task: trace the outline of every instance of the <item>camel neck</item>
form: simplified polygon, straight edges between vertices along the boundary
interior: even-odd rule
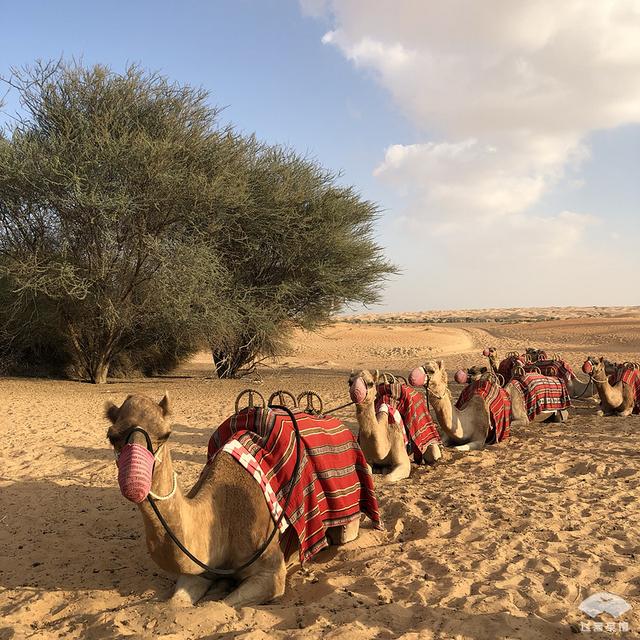
[[[454,426],[454,418],[458,411],[454,406],[452,396],[447,385],[441,390],[427,390],[429,401],[433,408],[440,426],[451,438],[458,438],[462,437],[462,432],[458,433]],[[455,422],[459,422],[457,419]]]
[[[192,525],[195,521],[201,521],[205,515],[212,527],[214,519],[213,500],[202,500],[203,496],[198,496],[198,504],[183,494],[180,485],[177,481],[174,489],[174,469],[169,446],[165,444],[161,455],[154,468],[151,492],[162,499],[155,499],[156,506],[175,535],[194,555],[205,563],[210,561],[209,537],[199,535]],[[152,557],[159,566],[169,572],[196,574],[202,573],[202,569],[189,560],[171,540],[148,501],[146,500],[139,505],[143,517],[147,546]],[[198,519],[193,518],[196,507],[198,511]],[[207,514],[202,513],[206,508]]]
[[[374,402],[369,402],[356,405],[356,415],[359,426],[359,438],[361,445],[367,450],[371,449],[375,456],[379,459],[386,457],[390,448],[388,421],[388,417],[385,411],[376,416]]]
[[[601,400],[613,407],[617,407],[622,401],[622,392],[618,385],[614,386],[610,384],[605,372],[600,372],[595,375],[602,376],[602,378],[591,377],[595,385]]]

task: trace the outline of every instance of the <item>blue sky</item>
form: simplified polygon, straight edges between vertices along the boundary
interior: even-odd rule
[[[284,143],[315,157],[327,167],[344,172],[343,182],[355,185],[365,197],[378,201],[385,212],[377,234],[389,255],[404,271],[386,289],[381,311],[553,304],[640,304],[638,286],[607,286],[599,262],[617,260],[624,270],[638,268],[640,180],[640,129],[633,113],[612,121],[597,113],[584,120],[579,98],[567,104],[583,122],[576,128],[567,117],[562,124],[550,123],[546,113],[528,113],[525,121],[541,121],[527,134],[546,143],[538,165],[526,159],[538,152],[514,142],[522,124],[489,127],[464,105],[482,90],[462,96],[447,77],[439,78],[440,66],[431,71],[425,61],[444,56],[437,32],[414,33],[410,26],[426,19],[429,27],[447,16],[416,14],[416,3],[393,3],[391,15],[356,0],[333,4],[322,0],[204,1],[179,2],[153,1],[94,3],[63,0],[59,2],[26,0],[0,3],[5,27],[0,45],[0,72],[41,59],[81,57],[85,64],[104,63],[119,71],[132,62],[210,91],[212,103],[226,107],[222,118],[268,142]],[[462,70],[473,69],[484,41],[473,48],[454,26],[447,47],[455,46]],[[499,273],[507,258],[525,263],[527,274]],[[481,285],[468,286],[483,265],[494,274]],[[496,89],[509,96],[515,80],[507,75]],[[0,119],[19,108],[10,92]],[[571,284],[576,270],[588,286]],[[536,232],[547,223],[552,241]],[[474,203],[488,197],[488,206],[474,211]],[[532,268],[538,255],[548,268]],[[518,101],[509,112],[518,113],[523,105]],[[521,44],[505,40],[504,50]],[[555,80],[571,85],[571,75]],[[433,185],[446,185],[446,197]],[[469,268],[470,255],[480,262]],[[517,195],[532,192],[520,202]],[[464,85],[474,92],[471,79]],[[594,18],[592,29],[601,28]]]

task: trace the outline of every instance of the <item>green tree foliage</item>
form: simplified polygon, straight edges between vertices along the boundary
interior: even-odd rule
[[[12,370],[42,366],[51,373],[77,376],[102,383],[109,373],[140,371],[148,375],[168,371],[205,344],[211,348],[219,376],[230,377],[251,369],[259,357],[277,353],[292,327],[313,327],[327,320],[347,302],[375,302],[378,283],[393,270],[370,238],[377,207],[337,184],[335,178],[316,163],[279,147],[270,147],[218,125],[218,111],[208,105],[205,91],[178,85],[134,66],[119,75],[100,65],[88,69],[77,64],[42,64],[14,73],[11,83],[22,101],[23,115],[0,144],[0,359]]]

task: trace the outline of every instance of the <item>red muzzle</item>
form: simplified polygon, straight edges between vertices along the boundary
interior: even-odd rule
[[[456,371],[456,372],[454,376],[455,381],[459,384],[467,384],[468,380],[468,375],[466,371],[461,369],[461,370]]]
[[[424,386],[426,379],[426,375],[424,370],[422,367],[418,367],[411,371],[408,378],[409,382],[412,386]]]
[[[582,366],[582,370],[585,374],[590,375],[593,373],[593,365],[590,360],[586,360],[583,364]]]
[[[155,460],[153,453],[143,446],[135,443],[129,443],[122,448],[117,461],[118,471],[118,481],[122,495],[129,500],[137,504],[142,502],[147,496],[151,490],[154,464]]]
[[[354,403],[358,404],[362,403],[365,399],[367,394],[367,388],[365,383],[362,377],[357,377],[350,386],[349,393],[351,398]]]

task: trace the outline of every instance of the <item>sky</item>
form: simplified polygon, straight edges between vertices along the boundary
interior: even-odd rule
[[[401,272],[384,286],[377,312],[524,306],[639,305],[640,293],[640,0],[482,0],[377,0],[134,0],[91,3],[72,0],[0,0],[0,76],[37,59],[76,58],[87,64],[103,63],[119,71],[134,62],[179,81],[208,89],[212,104],[225,107],[222,119],[268,142],[286,144],[319,160],[383,210],[375,236]],[[11,91],[5,97],[0,122],[7,124],[20,105]]]

